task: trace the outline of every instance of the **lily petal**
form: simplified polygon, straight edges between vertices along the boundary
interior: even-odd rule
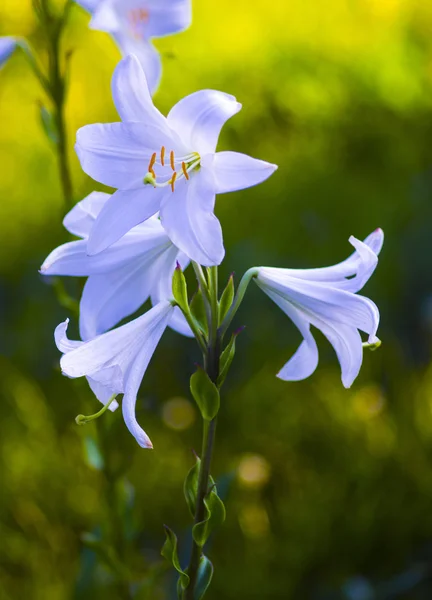
[[[147,24],[146,31],[148,37],[162,37],[183,31],[189,27],[192,19],[191,0],[147,0],[149,19]]]
[[[235,97],[215,90],[202,90],[185,97],[172,108],[167,117],[168,124],[179,136],[189,148],[204,155],[215,151],[221,129],[227,120],[237,113],[241,108]]]
[[[161,202],[160,217],[163,226],[173,243],[191,259],[205,266],[217,265],[221,263],[225,253],[223,245],[222,229],[219,221],[214,214],[215,195],[212,174],[210,170],[202,168],[199,172],[194,174],[189,181],[181,180],[176,187],[175,194],[167,193]]]
[[[112,195],[103,207],[89,235],[87,251],[90,256],[103,251],[117,241],[135,226],[146,220],[157,212],[161,203],[170,190],[164,189],[155,189],[151,186],[147,185],[138,190],[119,190]]]
[[[93,225],[96,218],[100,212],[104,204],[111,195],[103,192],[93,192],[75,205],[65,216],[63,222],[64,227],[72,234],[83,238],[87,237]]]
[[[16,48],[17,43],[15,38],[10,36],[0,37],[0,68],[4,64]]]
[[[216,193],[218,194],[235,191],[248,188],[256,185],[264,181],[275,172],[277,166],[273,164],[253,158],[247,155],[240,153],[227,151],[215,153],[213,163],[213,168],[216,186]]]
[[[154,125],[169,135],[169,129],[165,118],[154,105],[149,90],[157,84],[160,74],[160,60],[155,50],[150,44],[131,40],[123,34],[117,34],[116,39],[123,52],[133,53],[120,61],[114,72],[112,80],[112,89],[113,99],[118,113],[122,121],[128,121],[143,122]],[[144,70],[140,63],[143,58],[150,71]]]
[[[148,164],[154,151],[164,144],[168,147],[174,147],[173,137],[152,124],[136,123],[122,123],[98,124],[87,125],[79,129],[77,133],[77,140],[75,148],[83,170],[96,181],[115,188],[126,189],[138,188],[143,186],[143,179],[147,171]]]

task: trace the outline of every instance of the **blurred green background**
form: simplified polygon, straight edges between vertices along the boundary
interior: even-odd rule
[[[259,0],[193,0],[193,25],[187,32],[156,42],[163,55],[164,77],[154,102],[165,112],[182,96],[202,88],[216,88],[236,95],[244,109],[225,126],[219,145],[277,163],[279,171],[262,186],[218,198],[217,213],[222,222],[228,256],[221,269],[224,279],[234,270],[238,277],[252,265],[306,267],[333,264],[350,254],[349,234],[362,238],[380,225],[387,236],[377,271],[364,292],[381,308],[380,351],[365,354],[363,370],[350,391],[342,387],[336,356],[319,334],[321,361],[317,372],[307,381],[287,385],[274,377],[301,340],[292,323],[253,285],[236,321],[248,327],[239,339],[237,358],[226,384],[220,416],[213,473],[225,498],[228,517],[208,548],[216,572],[208,599],[328,600],[423,599],[432,598],[432,368],[430,360],[432,316],[432,4],[425,0],[281,0],[265,3]],[[164,600],[175,598],[175,577],[159,555],[165,522],[179,534],[181,563],[188,561],[190,524],[182,490],[183,478],[194,461],[191,449],[200,447],[200,422],[188,392],[188,379],[199,356],[193,342],[167,331],[144,380],[137,405],[138,417],[154,443],[155,451],[142,451],[127,432],[120,414],[107,414],[95,424],[79,428],[74,416],[99,409],[84,381],[62,378],[53,337],[54,326],[71,314],[58,304],[53,288],[38,275],[38,268],[52,248],[68,239],[60,221],[65,213],[55,155],[40,125],[39,106],[47,101],[21,53],[17,51],[0,72],[0,447],[1,473],[0,520],[0,599],[11,600],[121,599],[129,597],[112,568],[114,550],[133,575],[135,599]],[[64,50],[72,52],[67,118],[75,200],[98,188],[81,170],[73,149],[75,132],[82,124],[117,120],[110,93],[110,77],[120,55],[108,35],[87,29],[88,15],[76,5],[64,39]],[[27,0],[0,0],[0,34],[27,35],[45,62],[47,46]],[[76,295],[77,283],[65,282]]]

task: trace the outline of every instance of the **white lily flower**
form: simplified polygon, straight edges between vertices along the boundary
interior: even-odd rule
[[[88,253],[95,254],[101,252],[119,239],[133,227],[159,212],[162,224],[173,243],[192,260],[206,266],[220,264],[224,256],[224,251],[221,225],[214,213],[215,195],[247,188],[263,182],[276,170],[276,166],[240,153],[226,151],[215,152],[220,131],[225,122],[240,110],[241,106],[233,96],[213,90],[203,90],[185,97],[173,107],[166,118],[155,107],[149,93],[144,73],[136,58],[132,55],[121,61],[114,72],[112,84],[114,102],[122,121],[118,123],[85,125],[77,133],[76,150],[84,171],[97,181],[117,189],[98,216],[88,240]]]
[[[321,330],[332,345],[338,357],[341,367],[343,385],[349,389],[358,374],[362,363],[363,351],[362,340],[358,330],[368,333],[370,344],[377,343],[376,333],[379,322],[379,312],[377,307],[370,299],[356,294],[366,283],[376,268],[379,253],[383,243],[384,235],[381,229],[377,229],[362,242],[351,236],[349,240],[356,250],[347,260],[331,267],[304,270],[260,267],[255,282],[291,319],[300,331],[304,339],[297,351],[277,375],[280,379],[293,381],[305,379],[314,372],[318,364],[318,348],[310,329],[311,325]]]
[[[163,333],[172,315],[174,308],[169,301],[163,301],[142,316],[118,328],[86,342],[68,340],[66,333],[68,320],[56,327],[55,335],[56,345],[63,354],[60,363],[63,374],[71,378],[86,376],[96,396],[104,404],[115,394],[124,394],[122,402],[122,411],[126,425],[141,447],[146,448],[153,448],[149,438],[136,420],[135,409],[137,394],[148,365]]]
[[[188,28],[191,22],[191,0],[77,0],[78,3],[91,13],[92,17],[90,23],[92,29],[104,31],[110,34],[116,42],[123,55],[133,54],[137,56],[145,72],[150,90],[153,94],[159,85],[162,69],[160,55],[151,42],[152,38],[157,38],[180,32]]]
[[[177,261],[185,269],[190,261],[170,240],[156,215],[132,229],[123,237],[104,252],[93,256],[87,255],[87,239],[97,217],[111,195],[100,192],[93,192],[73,208],[66,216],[63,223],[67,230],[84,239],[64,244],[54,250],[45,260],[40,270],[43,275],[84,276],[89,278],[84,287],[80,305],[80,335],[83,340],[88,340],[112,328],[124,318],[132,314],[151,297],[153,305],[172,297],[172,277]],[[181,334],[189,336],[193,335],[180,309],[176,307],[169,325]]]

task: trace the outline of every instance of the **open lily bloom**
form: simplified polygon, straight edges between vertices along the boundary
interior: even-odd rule
[[[161,75],[161,60],[158,52],[152,44],[150,39],[161,37],[180,32],[188,28],[191,22],[191,0],[78,0],[76,1],[93,15],[89,26],[94,29],[105,31],[112,35],[123,55],[135,54],[139,60],[146,74],[150,91],[154,93],[159,84]]]
[[[94,192],[77,204],[66,216],[64,222],[65,227],[72,233],[84,239],[67,243],[55,249],[44,262],[41,268],[41,274],[48,275],[89,276],[83,291],[80,307],[80,333],[83,340],[88,340],[110,329],[124,318],[134,313],[150,296],[154,305],[172,297],[171,287],[173,273],[178,261],[183,270],[188,264],[188,259],[171,242],[156,216],[135,227],[103,253],[93,256],[87,255],[87,238],[100,211],[109,198],[109,194]],[[169,325],[182,334],[191,336],[192,333],[179,308],[175,308]]]
[[[192,260],[206,266],[221,264],[224,254],[221,225],[214,214],[215,195],[256,185],[269,177],[277,166],[234,152],[215,152],[220,131],[224,123],[242,108],[234,97],[221,92],[209,90],[200,91],[186,97],[174,106],[166,118],[153,105],[144,73],[136,57],[130,56],[120,62],[115,71],[112,83],[114,101],[122,123],[88,125],[78,130],[76,148],[83,170],[96,180],[118,189],[105,204],[90,233],[88,241],[88,254],[96,254],[104,250],[119,239],[133,227],[160,211],[161,222],[172,242]]]
[[[318,348],[310,329],[311,325],[321,330],[332,345],[338,357],[342,372],[342,382],[345,387],[350,387],[358,374],[362,363],[363,353],[362,340],[358,330],[368,333],[370,344],[378,340],[375,336],[379,322],[378,308],[370,299],[356,294],[366,283],[375,269],[384,238],[382,230],[378,228],[362,242],[353,237],[349,240],[356,250],[346,261],[331,267],[303,270],[261,267],[255,280],[259,287],[290,317],[301,333],[304,339],[297,351],[277,375],[284,380],[301,380],[310,376],[315,370],[318,364]]]
[[[169,301],[164,301],[154,307],[142,316],[118,328],[86,342],[68,340],[66,333],[68,321],[62,323],[56,328],[55,337],[57,346],[64,354],[60,362],[62,372],[70,378],[87,377],[92,388],[99,400],[105,404],[115,394],[124,394],[122,402],[122,411],[126,425],[141,447],[152,448],[152,443],[137,421],[135,414],[135,408],[138,391],[148,365],[163,333],[167,326],[174,309]]]
[[[16,48],[17,41],[14,37],[7,36],[5,37],[0,37],[0,68],[4,64]]]

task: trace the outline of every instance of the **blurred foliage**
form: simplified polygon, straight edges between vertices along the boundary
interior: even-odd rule
[[[300,340],[288,320],[252,285],[236,323],[248,326],[239,338],[237,356],[223,396],[213,472],[227,507],[227,520],[209,549],[216,573],[208,599],[427,599],[432,593],[432,370],[429,359],[432,324],[432,3],[413,0],[296,0],[264,4],[256,0],[193,1],[194,25],[182,35],[156,41],[164,57],[164,79],[155,100],[163,112],[185,94],[208,86],[235,94],[245,107],[224,129],[219,145],[279,163],[279,171],[263,186],[218,198],[217,212],[223,224],[227,253],[222,276],[259,264],[304,267],[332,264],[349,254],[348,235],[363,237],[379,225],[386,231],[386,241],[377,271],[365,292],[381,306],[383,346],[375,353],[366,352],[363,371],[349,392],[342,388],[336,358],[324,340],[320,339],[321,363],[317,373],[305,382],[285,384],[274,377]],[[0,598],[50,600],[129,597],[121,577],[133,578],[135,599],[167,600],[175,597],[174,580],[159,553],[164,539],[163,522],[178,532],[183,565],[189,551],[188,516],[181,486],[200,442],[199,417],[188,395],[188,379],[198,355],[193,343],[169,332],[163,338],[141,389],[137,414],[155,444],[155,452],[142,451],[127,432],[117,411],[86,427],[75,426],[74,416],[99,409],[85,382],[62,378],[51,332],[68,314],[36,271],[49,250],[67,239],[60,223],[64,212],[55,156],[39,122],[40,102],[47,102],[22,55],[17,51],[0,72],[0,446],[2,493],[0,497]],[[75,130],[85,123],[117,119],[110,95],[110,75],[120,55],[107,35],[87,29],[88,15],[74,6],[63,47],[72,53],[67,119],[76,200],[97,187],[80,169],[72,148]],[[26,35],[46,62],[45,42],[31,11],[31,0],[1,0],[0,33]],[[67,290],[77,295],[77,282],[66,282]]]

